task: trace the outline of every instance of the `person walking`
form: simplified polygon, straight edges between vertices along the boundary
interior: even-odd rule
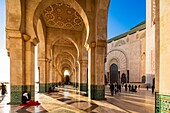
[[[2,92],[1,92],[3,96],[6,92],[6,85],[3,84],[5,83],[1,83],[2,85],[1,84]]]
[[[148,92],[149,86],[147,85],[146,87]]]
[[[154,94],[154,85],[152,85],[152,94]]]
[[[114,84],[112,82],[110,85],[111,94],[113,97],[114,91]]]

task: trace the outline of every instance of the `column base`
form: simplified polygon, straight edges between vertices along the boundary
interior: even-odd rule
[[[46,89],[47,92],[50,86],[52,90],[53,84],[54,83],[47,83],[47,88],[46,86],[47,91]]]
[[[98,100],[104,100],[105,98],[105,86],[103,85],[91,85],[91,99]]]
[[[155,92],[155,113],[169,113],[170,111],[170,95],[160,94],[158,93],[160,92]]]
[[[78,83],[72,82],[71,85],[72,83],[73,87],[77,88],[78,87]]]
[[[85,91],[86,92],[88,88],[86,83],[80,83],[80,91]]]
[[[39,92],[42,93],[46,92],[47,91],[46,88],[46,84],[39,84]]]
[[[23,86],[21,85],[18,85],[14,86],[10,86],[11,90],[10,94],[11,93],[10,105],[11,104],[21,104],[22,102],[22,96]]]

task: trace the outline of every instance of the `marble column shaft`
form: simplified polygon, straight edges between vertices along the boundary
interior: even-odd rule
[[[35,69],[35,60],[34,56],[35,58],[34,45],[32,42],[28,41],[26,42],[25,43],[25,71],[24,86],[24,90],[29,92],[31,95],[31,99],[34,100],[35,96],[35,87],[34,89],[35,83],[35,73],[34,75]]]
[[[105,48],[106,42],[100,42],[96,45],[95,41],[94,43],[91,43],[91,45],[88,51],[89,57],[88,70],[89,68],[88,73],[88,85],[90,85],[91,85],[89,89],[89,86],[88,87],[88,93],[89,91],[90,88],[91,95],[91,97],[92,99],[101,100],[105,98],[105,94],[104,79],[104,66],[105,52]]]
[[[40,82],[39,85],[39,92],[41,92],[42,93],[47,91],[46,87],[47,81],[46,67],[46,63],[45,58],[44,59],[40,59],[38,60],[39,70],[40,74],[39,72],[39,79],[40,77],[39,82]]]
[[[87,68],[88,64],[87,60],[81,60],[80,63],[80,91],[87,91],[87,75],[88,77]]]
[[[10,40],[10,86],[11,92],[10,90],[11,96],[10,103],[13,104],[17,104],[21,103],[22,91],[23,91],[24,79],[24,41],[21,36],[19,37],[10,37],[9,42]]]
[[[155,79],[156,83],[155,106],[155,113],[169,113],[170,111],[170,78],[169,80],[170,72],[169,67],[170,61],[170,57],[169,59],[170,53],[170,45],[169,47],[170,41],[170,37],[169,39],[170,31],[170,15],[170,1],[168,0],[156,0],[156,75]]]

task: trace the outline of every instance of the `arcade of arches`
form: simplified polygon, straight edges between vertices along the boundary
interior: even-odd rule
[[[31,92],[31,97],[34,101],[35,95],[35,89],[34,85],[35,79],[35,72],[34,68],[35,64],[34,51],[35,46],[38,46],[38,58],[37,56],[40,82],[39,80],[39,92],[47,92],[49,86],[56,85],[61,81],[65,81],[69,82],[74,86],[78,87],[80,91],[88,91],[89,98],[97,100],[103,100],[105,97],[105,78],[107,78],[104,73],[110,72],[106,69],[111,69],[110,73],[117,73],[117,77],[111,76],[114,78],[122,82],[128,82],[131,78],[128,69],[128,62],[126,56],[123,51],[116,49],[109,54],[119,55],[114,58],[111,58],[109,64],[105,66],[106,58],[110,57],[106,51],[107,43],[107,20],[108,16],[109,0],[6,0],[6,46],[10,60],[10,70],[11,104],[17,104],[21,102],[21,95],[24,90]],[[142,78],[144,74],[146,77],[146,83],[151,83],[151,78],[155,77],[155,112],[169,111],[170,93],[170,81],[169,77],[170,73],[169,69],[170,59],[169,60],[170,52],[169,46],[170,40],[169,41],[170,29],[170,0],[147,0],[146,25],[146,36],[144,36],[146,40],[146,47],[144,55],[146,60],[140,65],[145,65],[142,72],[145,72],[138,78]],[[64,76],[65,69],[69,71],[69,76]],[[139,44],[141,44],[143,39],[138,39]],[[119,72],[120,68],[126,71]],[[124,44],[122,41],[117,46]],[[144,31],[138,31],[137,34],[139,34]],[[116,57],[121,58],[120,62]],[[138,56],[138,53],[132,57]],[[151,71],[153,67],[155,71]],[[139,75],[140,72],[135,71]],[[126,36],[132,35],[130,33]]]

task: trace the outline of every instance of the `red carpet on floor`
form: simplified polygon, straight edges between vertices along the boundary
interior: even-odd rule
[[[37,106],[41,104],[37,101],[34,101],[30,100],[27,104],[23,104],[23,103],[19,105],[22,106]]]

